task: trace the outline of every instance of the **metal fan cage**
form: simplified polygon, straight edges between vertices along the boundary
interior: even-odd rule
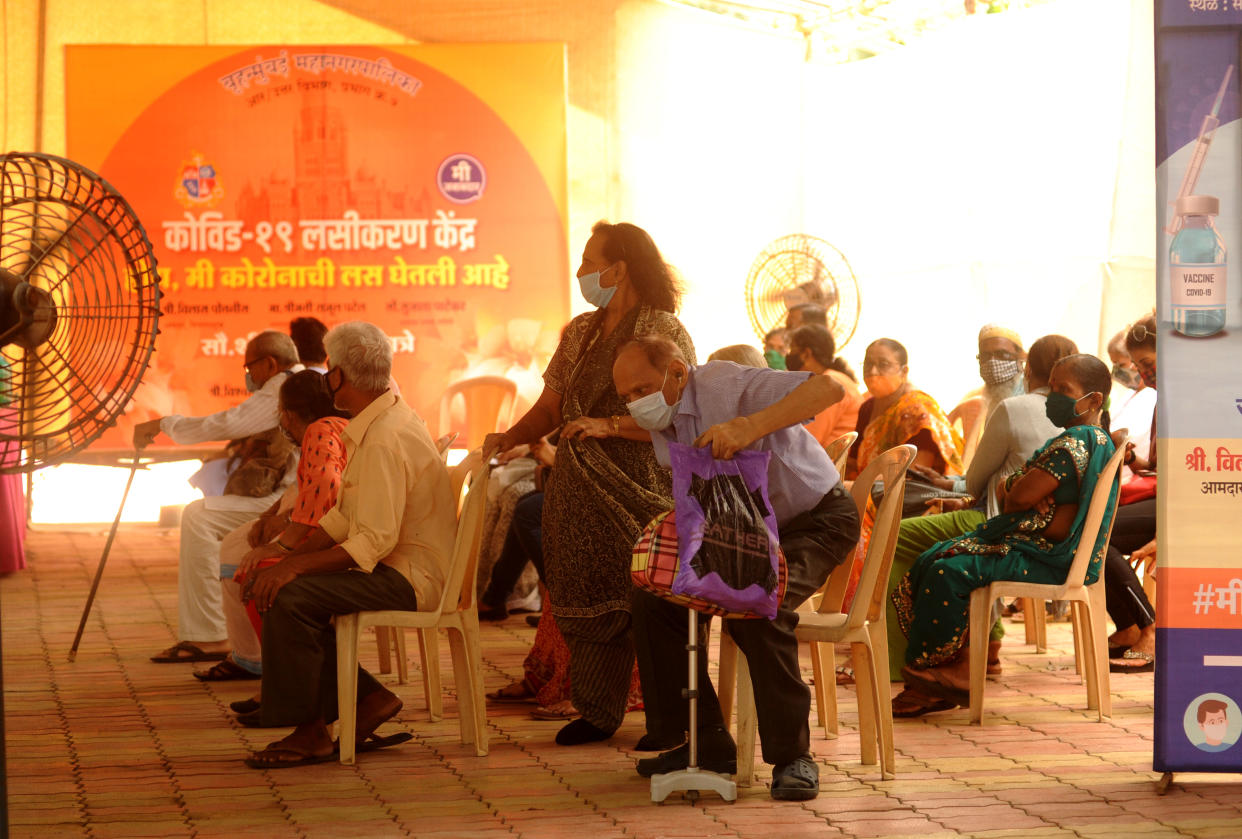
[[[67,159],[42,154],[14,153],[0,156],[0,473],[25,472],[61,461],[98,439],[115,421],[136,390],[153,352],[159,317],[160,286],[150,242],[131,207],[104,179]]]
[[[746,284],[745,292],[751,324],[759,338],[784,324],[789,304],[789,295],[802,288],[809,302],[817,302],[827,310],[828,326],[834,337],[838,352],[852,339],[857,326],[860,303],[857,278],[843,253],[826,241],[806,234],[792,234],[773,241],[762,251],[751,265]]]

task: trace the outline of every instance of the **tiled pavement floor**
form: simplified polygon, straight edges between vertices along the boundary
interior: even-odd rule
[[[831,741],[814,729],[812,745],[821,770],[821,795],[807,804],[771,802],[766,790],[767,768],[760,765],[761,784],[742,791],[734,805],[708,795],[694,804],[675,798],[658,807],[650,802],[648,783],[634,774],[632,746],[643,731],[641,713],[632,714],[608,743],[566,749],[552,742],[558,724],[530,719],[525,705],[490,708],[491,754],[481,759],[460,744],[447,645],[442,643],[446,696],[444,721],[428,722],[417,671],[400,692],[407,705],[390,729],[413,733],[412,743],[364,756],[351,768],[332,763],[281,771],[256,772],[241,765],[244,754],[281,735],[235,724],[227,703],[250,694],[255,682],[204,684],[190,677],[191,665],[153,665],[147,657],[176,638],[176,531],[134,526],[120,531],[76,663],[66,657],[105,536],[100,530],[31,533],[29,569],[1,581],[9,814],[14,837],[528,837],[942,837],[1242,837],[1242,780],[1237,776],[1180,776],[1167,797],[1156,796],[1152,769],[1152,675],[1114,676],[1114,716],[1102,724],[1085,711],[1085,691],[1073,672],[1069,624],[1051,624],[1050,652],[1041,656],[1021,643],[1021,629],[1011,629],[1004,648],[1005,680],[989,684],[985,727],[971,727],[962,710],[896,723],[897,779],[886,782],[859,761],[856,705],[852,687],[840,690],[842,735]],[[517,674],[533,633],[519,617],[482,628],[487,687],[494,690]],[[372,645],[363,654],[374,665]]]

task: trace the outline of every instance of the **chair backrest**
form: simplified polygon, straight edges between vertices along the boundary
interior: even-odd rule
[[[858,432],[852,431],[837,438],[826,445],[825,449],[829,457],[833,462],[839,474],[844,477],[849,451],[858,437]]]
[[[450,385],[441,396],[439,431],[441,435],[450,433],[453,429],[452,421],[454,401],[460,398],[464,403],[464,426],[466,447],[480,447],[486,434],[507,429],[511,422],[517,394],[517,384],[502,376],[480,376],[461,380]]]
[[[875,516],[859,583],[851,606],[848,622],[851,626],[860,625],[866,620],[877,620],[883,615],[885,595],[895,547],[904,499],[906,471],[917,455],[916,446],[905,444],[887,450],[872,460],[853,483],[851,493],[861,522],[865,517],[868,502],[877,479],[883,482],[884,494]],[[841,612],[853,564],[851,555],[830,574],[819,608],[821,612]]]
[[[477,570],[477,556],[480,543],[487,497],[487,480],[488,466],[476,451],[455,469],[452,478],[458,487],[468,487],[458,518],[453,550],[439,608],[440,614],[457,609],[468,608],[474,601],[475,582],[474,577]],[[462,473],[461,483],[457,483],[457,473]]]
[[[442,461],[447,462],[449,451],[453,443],[459,435],[458,431],[445,434],[436,440],[435,444]]]
[[[1066,586],[1074,587],[1083,585],[1093,551],[1102,527],[1106,528],[1105,537],[1110,535],[1115,518],[1116,506],[1105,524],[1104,518],[1110,495],[1115,487],[1119,487],[1119,469],[1124,456],[1127,439],[1122,439],[1116,450],[1102,469],[1091,497],[1079,540],[1066,580]],[[1103,576],[1102,568],[1099,576]]]
[[[961,435],[964,443],[963,458],[963,469],[968,466],[974,455],[982,436],[985,420],[983,409],[986,403],[982,396],[975,396],[965,399],[951,410],[947,417],[950,424],[961,423]]]
[[[468,454],[458,465],[450,468],[451,492],[455,501],[456,514],[460,517],[466,493],[470,484],[469,479],[472,473],[482,461],[481,449],[476,449]]]

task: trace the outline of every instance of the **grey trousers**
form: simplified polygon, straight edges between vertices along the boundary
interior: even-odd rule
[[[299,577],[280,590],[272,606],[263,616],[262,652],[263,664],[261,699],[262,720],[265,726],[292,726],[321,719],[328,723],[338,719],[335,633],[331,620],[334,615],[373,610],[415,610],[417,606],[414,589],[401,573],[382,563],[370,573],[347,571]],[[383,686],[360,666],[358,693],[359,700]]]

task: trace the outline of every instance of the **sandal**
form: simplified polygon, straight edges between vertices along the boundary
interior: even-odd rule
[[[197,671],[193,673],[194,677],[204,682],[213,681],[254,680],[261,679],[260,675],[252,673],[234,662],[231,658],[226,658],[205,671]]]
[[[580,716],[569,700],[552,705],[538,706],[529,713],[533,719],[556,721],[570,720]]]
[[[526,704],[537,704],[536,693],[531,690],[525,679],[519,679],[493,692],[486,694],[488,700],[499,703]]]
[[[1109,670],[1113,673],[1145,673],[1154,671],[1154,656],[1149,653],[1128,648],[1119,660],[1109,660]],[[1138,665],[1129,665],[1121,663],[1123,661],[1141,661],[1145,663]]]
[[[852,667],[844,665],[836,666],[836,683],[840,686],[855,685],[855,679]]]
[[[150,658],[151,662],[162,663],[205,662],[223,661],[228,656],[228,652],[206,652],[192,642],[180,641],[168,649]]]
[[[809,754],[804,754],[790,763],[774,768],[771,789],[771,797],[776,800],[804,801],[816,798],[819,791],[819,774],[818,767]]]
[[[932,668],[917,670],[905,665],[901,672],[906,684],[916,688],[922,692],[963,707],[969,707],[970,703],[969,690],[964,690],[951,683],[947,676],[937,668]]]
[[[273,748],[277,744],[272,744],[246,758],[244,762],[246,766],[256,769],[281,769],[328,762],[338,759],[338,754],[335,750],[322,755],[309,754],[286,748]],[[291,755],[293,759],[284,759],[281,755]]]
[[[912,687],[907,687],[896,697],[892,701],[892,717],[897,718],[915,718],[926,714],[949,710],[958,706],[954,703],[934,696],[930,696]]]

